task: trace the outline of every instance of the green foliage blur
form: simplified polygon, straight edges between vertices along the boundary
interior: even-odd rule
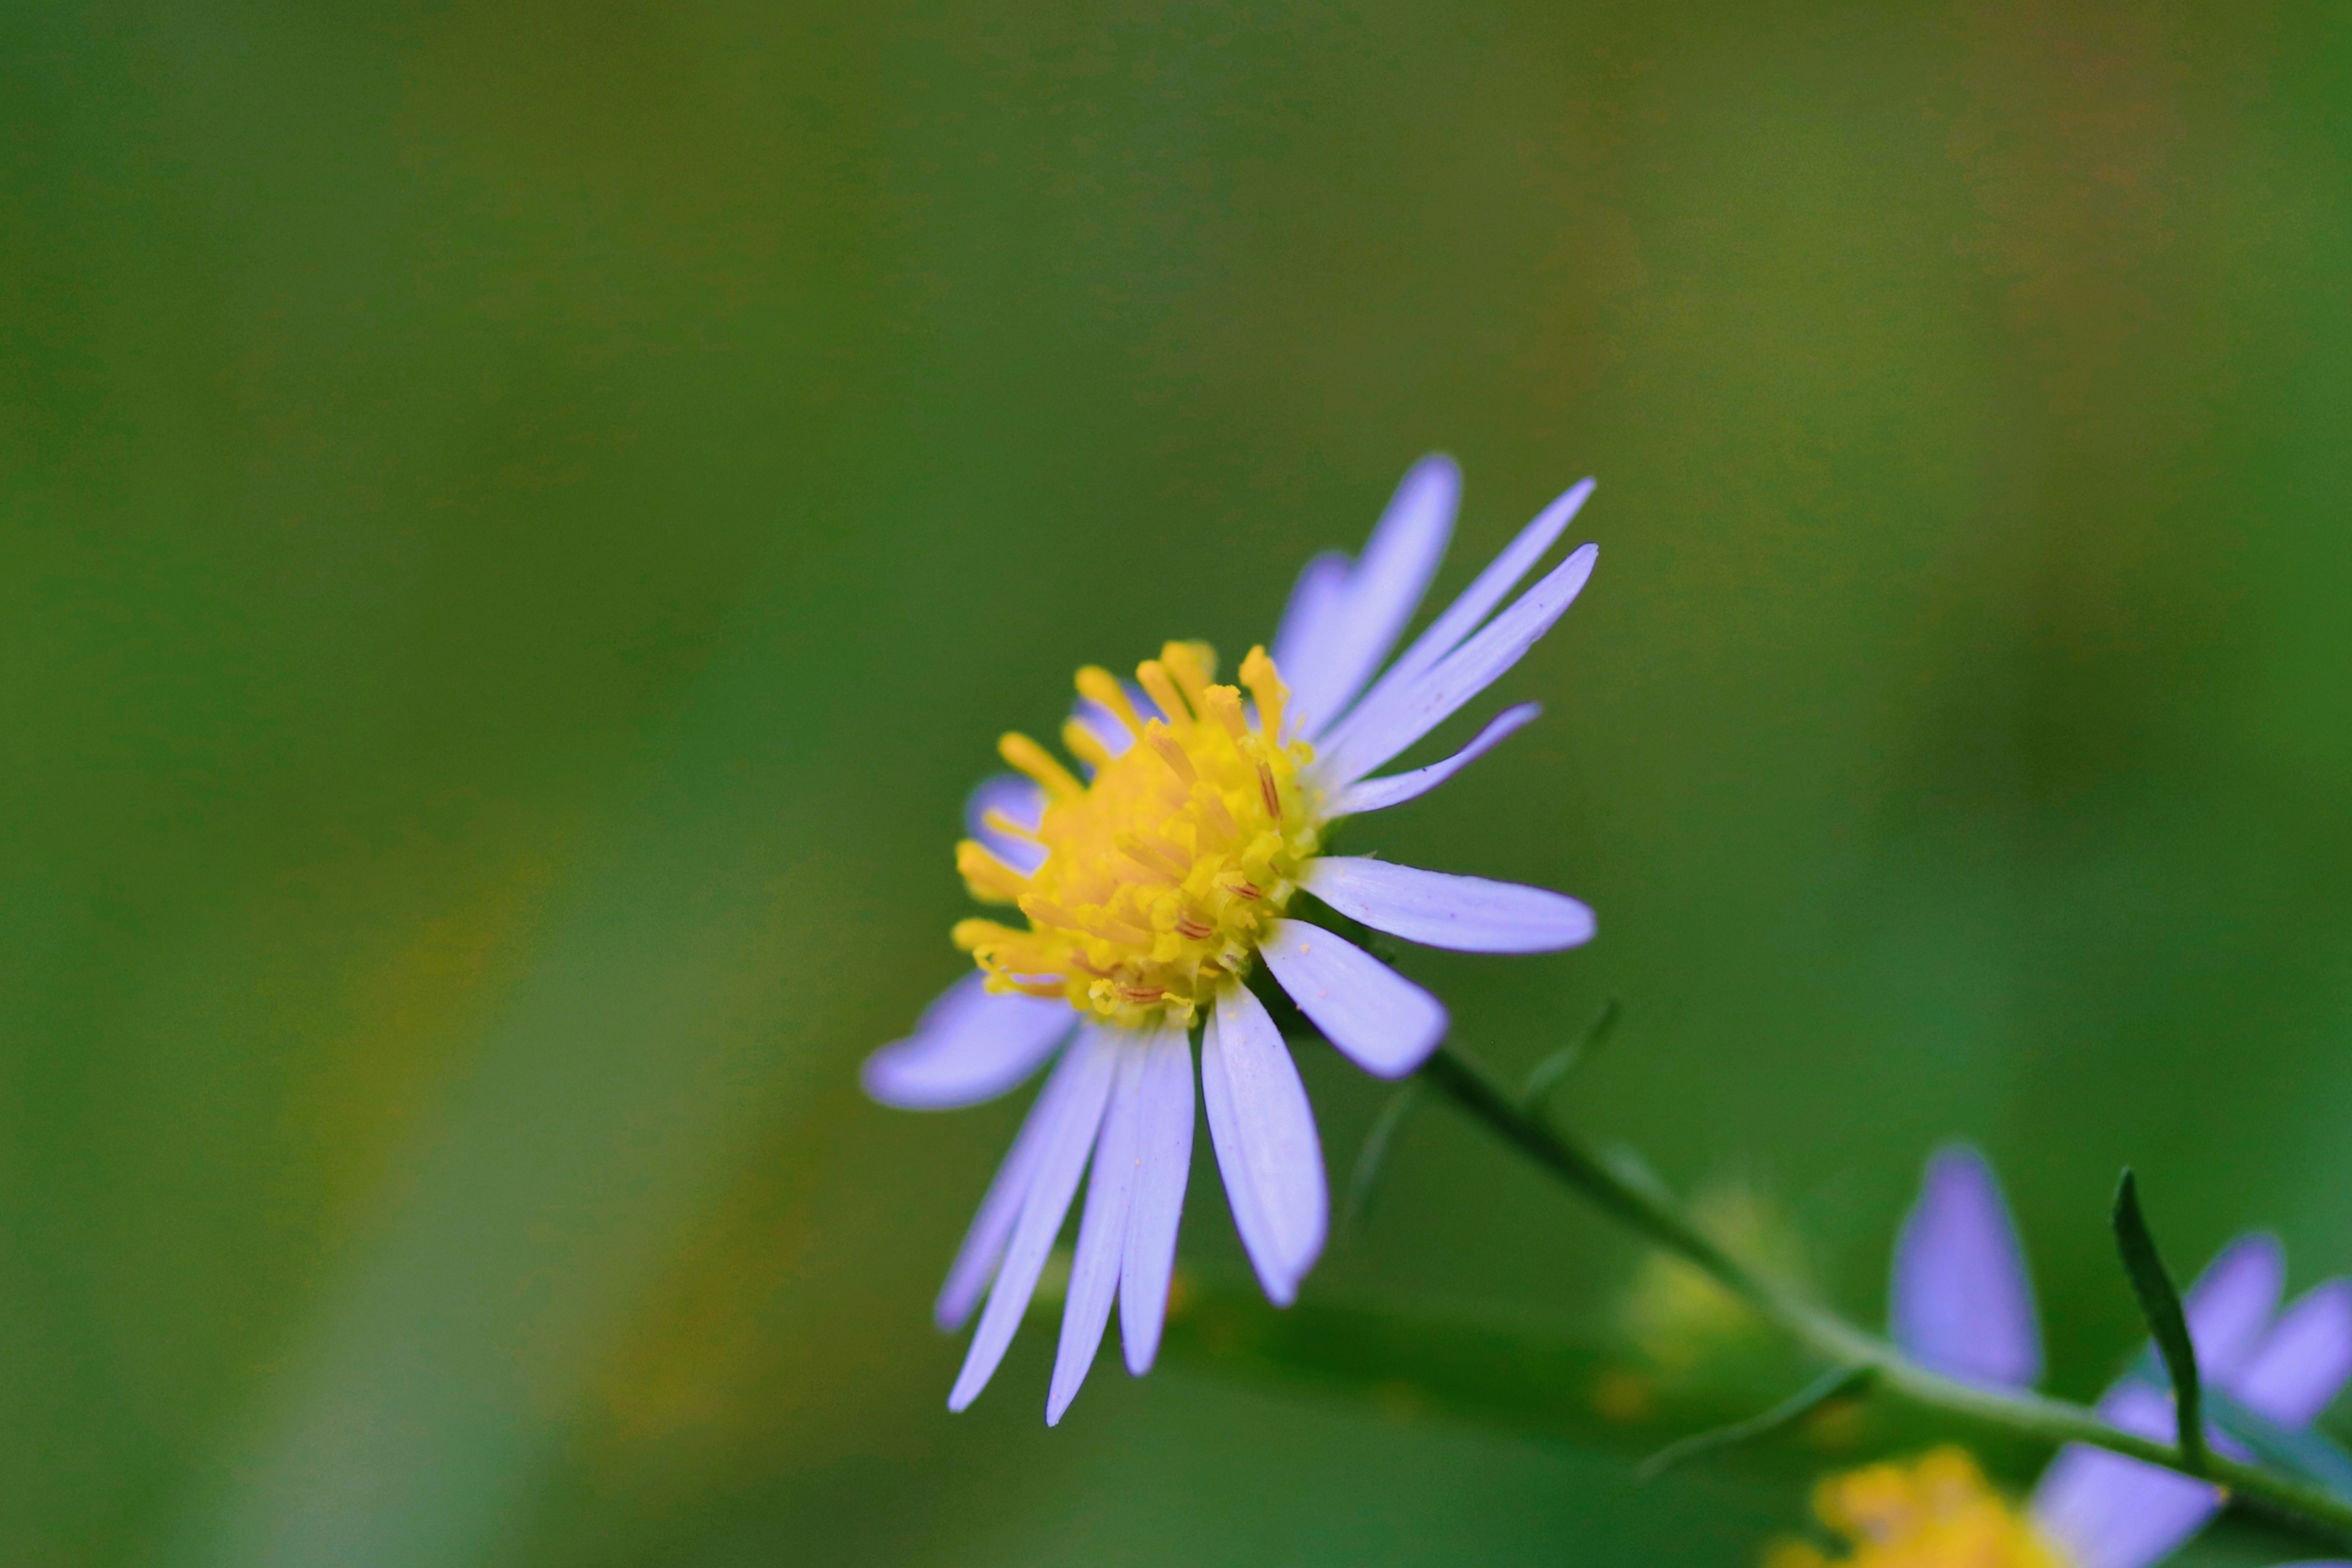
[[[2000,1165],[2038,1267],[2055,1390],[2095,1394],[2138,1332],[2104,1217],[2127,1161],[2170,1258],[2189,1268],[2241,1228],[2277,1228],[2300,1286],[2352,1265],[2352,18],[2336,6],[1973,0],[1918,5],[709,4],[88,0],[0,16],[0,683],[7,758],[0,790],[0,1559],[37,1565],[1742,1563],[1801,1519],[1810,1448],[1629,1479],[1652,1417],[1714,1400],[1706,1305],[1687,1343],[1635,1248],[1441,1106],[1403,1125],[1375,1206],[1308,1281],[1294,1349],[1342,1360],[1350,1323],[1486,1322],[1587,1348],[1478,1413],[1379,1379],[1269,1375],[1202,1317],[1140,1384],[1107,1357],[1060,1429],[1041,1424],[1051,1333],[1033,1325],[975,1410],[943,1409],[961,1346],[930,1329],[929,1300],[1025,1100],[922,1117],[867,1104],[854,1068],[954,976],[959,804],[1003,728],[1055,726],[1074,669],[1202,635],[1233,659],[1265,635],[1307,553],[1359,541],[1413,457],[1456,453],[1468,493],[1444,594],[1568,483],[1595,473],[1593,586],[1480,713],[1535,697],[1546,717],[1441,793],[1360,827],[1353,843],[1417,863],[1563,887],[1601,913],[1591,949],[1533,960],[1414,956],[1475,1051],[1523,1071],[1616,996],[1625,1019],[1561,1111],[1794,1238],[1819,1290],[1875,1322],[1890,1232],[1934,1144],[1967,1135]],[[1247,1299],[1247,1275],[1207,1158],[1195,1163],[1181,1261],[1198,1300]],[[1384,1091],[1314,1050],[1301,1054],[1338,1186]]]

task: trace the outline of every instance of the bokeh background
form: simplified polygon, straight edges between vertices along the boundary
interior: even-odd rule
[[[1074,668],[1198,634],[1234,657],[1266,632],[1305,555],[1359,539],[1412,458],[1451,450],[1469,482],[1445,591],[1570,481],[1601,478],[1576,536],[1604,542],[1593,587],[1496,696],[1545,702],[1543,723],[1361,841],[1401,860],[1566,887],[1601,913],[1592,948],[1542,959],[1417,958],[1477,1052],[1524,1070],[1613,995],[1626,1021],[1563,1105],[1590,1132],[1796,1230],[1822,1290],[1874,1320],[1888,1235],[1933,1145],[1965,1134],[2000,1162],[2039,1266],[2056,1389],[2095,1392],[2135,1333],[2103,1213],[2126,1160],[2177,1261],[2256,1224],[2286,1237],[2298,1285],[2352,1265],[2352,615],[2351,20],[2338,6],[1986,0],[1916,5],[346,4],[91,2],[11,6],[0,25],[0,1556],[33,1564],[1739,1563],[1799,1519],[1812,1458],[1726,1460],[1637,1490],[1622,1450],[1387,1391],[1248,1375],[1192,1354],[1133,1384],[1107,1359],[1062,1428],[1041,1426],[1049,1335],[1034,1328],[971,1413],[942,1408],[961,1349],[929,1328],[928,1301],[1022,1105],[914,1117],[866,1103],[854,1068],[952,977],[959,802],[1003,727],[1055,725]],[[1405,1124],[1380,1204],[1312,1277],[1306,1306],[1516,1324],[1643,1367],[1639,1254],[1456,1117],[1434,1109]],[[1202,1290],[1247,1282],[1211,1164],[1192,1186],[1183,1265]],[[1301,1054],[1339,1173],[1384,1091],[1317,1050]]]

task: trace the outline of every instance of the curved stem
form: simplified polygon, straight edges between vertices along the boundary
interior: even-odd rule
[[[2212,1453],[2197,1466],[2174,1446],[2118,1429],[2084,1406],[2029,1393],[2000,1391],[1947,1378],[1910,1361],[1890,1343],[1850,1322],[1738,1260],[1696,1224],[1672,1195],[1643,1177],[1618,1168],[1578,1140],[1553,1128],[1475,1061],[1451,1046],[1442,1048],[1420,1069],[1420,1076],[1529,1157],[1654,1244],[1691,1262],[1767,1320],[1833,1364],[1871,1370],[1878,1385],[1915,1403],[2051,1444],[2083,1443],[2213,1482],[2274,1515],[2339,1541],[2352,1542],[2352,1504],[2304,1483]]]

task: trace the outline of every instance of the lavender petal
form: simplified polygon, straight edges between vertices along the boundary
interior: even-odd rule
[[[2083,1445],[2067,1446],[2044,1473],[2032,1497],[2033,1521],[2064,1551],[2073,1568],[2148,1568],[2184,1543],[2219,1510],[2223,1497],[2219,1489],[2171,1471]],[[2170,1396],[2143,1384],[2125,1384],[2100,1404],[2101,1416],[2121,1428],[2152,1438],[2169,1440],[2175,1433]]]
[[[1132,1375],[1142,1375],[1152,1364],[1163,1329],[1192,1149],[1194,1121],[1193,1069],[1190,1044],[1182,1030],[1164,1029],[1150,1046],[1142,1086],[1139,1158],[1119,1286],[1121,1336],[1127,1367]]]
[[[1278,983],[1330,1042],[1365,1070],[1384,1078],[1400,1078],[1416,1069],[1443,1039],[1449,1021],[1445,1009],[1433,996],[1341,937],[1302,920],[1273,920],[1259,951]]]
[[[1078,1014],[1062,1000],[986,993],[983,976],[975,971],[953,985],[927,1009],[912,1035],[871,1052],[861,1069],[861,1083],[875,1101],[901,1109],[939,1110],[975,1104],[1002,1094],[1027,1078],[1052,1054],[1078,1021]]]
[[[1510,669],[1566,611],[1590,577],[1597,558],[1597,546],[1588,543],[1575,550],[1514,603],[1433,668],[1383,695],[1377,706],[1367,702],[1349,720],[1345,733],[1327,744],[1318,768],[1328,788],[1342,789],[1370,774],[1429,732]]]
[[[2202,1379],[2224,1389],[2233,1389],[2237,1376],[2262,1344],[2282,1294],[2284,1276],[2284,1255],[2275,1238],[2257,1233],[2234,1240],[2208,1266],[2185,1297],[2184,1307]]]
[[[1929,1161],[1919,1197],[1905,1221],[1896,1243],[1890,1305],[1891,1334],[1910,1358],[1953,1377],[1988,1386],[2026,1388],[2038,1382],[2042,1365],[2037,1314],[2027,1263],[1998,1183],[1988,1164],[1971,1148],[1955,1144],[1938,1151]]]
[[[2284,1427],[2302,1427],[2313,1421],[2334,1399],[2352,1373],[2352,1281],[2338,1278],[2321,1284],[2296,1300],[2280,1316],[2258,1349],[2236,1375],[2231,1391],[2241,1403]]]
[[[1269,652],[1290,691],[1290,728],[1311,739],[1325,718],[1330,684],[1325,673],[1330,663],[1325,653],[1331,646],[1330,629],[1344,610],[1352,561],[1343,551],[1326,551],[1312,558],[1299,574]]]
[[[1053,1120],[1041,1133],[1035,1168],[965,1361],[949,1398],[949,1408],[959,1412],[969,1406],[992,1375],[1025,1312],[1045,1261],[1060,1229],[1092,1148],[1118,1065],[1118,1037],[1097,1029],[1087,1029],[1072,1048],[1072,1080],[1065,1094],[1056,1098]]]
[[[1202,1083],[1213,1145],[1238,1231],[1266,1295],[1279,1307],[1295,1301],[1298,1282],[1320,1253],[1328,1221],[1328,1188],[1312,1112],[1290,1054],[1265,1008],[1244,986],[1228,985],[1221,990],[1202,1039]]]
[[[1375,711],[1398,690],[1416,681],[1466,639],[1559,538],[1592,492],[1595,482],[1587,477],[1542,510],[1399,658],[1365,695],[1359,711]],[[1336,744],[1349,727],[1343,726],[1329,737]]]
[[[1558,951],[1591,939],[1596,925],[1590,907],[1564,894],[1527,885],[1428,871],[1366,858],[1325,856],[1310,862],[1300,876],[1300,885],[1339,912],[1371,927],[1424,946],[1457,951],[1522,954]]]
[[[1460,474],[1451,458],[1434,455],[1417,463],[1404,476],[1349,576],[1343,599],[1327,617],[1312,655],[1317,688],[1298,697],[1309,719],[1320,727],[1341,716],[1384,660],[1427,590],[1450,538],[1460,490]]]
[[[934,1319],[942,1333],[960,1329],[992,1282],[1033,1183],[1042,1152],[1084,1067],[1079,1052],[1066,1052],[1039,1094],[985,1194],[935,1303]]]
[[[1431,791],[1541,714],[1540,705],[1528,702],[1510,708],[1496,716],[1463,748],[1448,758],[1400,775],[1360,780],[1341,790],[1329,811],[1330,818],[1337,818],[1376,811],[1409,801]]]
[[[1056,1426],[1089,1372],[1108,1320],[1126,1247],[1139,1148],[1141,1101],[1148,1047],[1142,1038],[1123,1041],[1118,1050],[1117,1075],[1102,1121],[1091,1166],[1047,1403],[1046,1425]]]

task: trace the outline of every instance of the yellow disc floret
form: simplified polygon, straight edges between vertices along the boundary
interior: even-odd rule
[[[1909,1463],[1883,1463],[1825,1479],[1816,1490],[1812,1506],[1823,1523],[1853,1543],[1848,1554],[1832,1559],[1809,1544],[1790,1543],[1776,1549],[1766,1559],[1766,1568],[2068,1568],[2064,1557],[1990,1487],[1970,1456],[1958,1448],[1943,1446]]]
[[[1318,848],[1320,802],[1300,781],[1311,748],[1280,737],[1286,692],[1270,657],[1254,648],[1241,668],[1255,713],[1234,686],[1213,685],[1214,656],[1204,644],[1171,643],[1136,675],[1160,716],[1146,719],[1109,672],[1091,666],[1077,673],[1077,690],[1128,729],[1134,741],[1116,756],[1085,723],[1073,719],[1062,734],[1066,747],[1093,770],[1085,783],[1027,736],[1006,735],[1000,752],[1045,790],[1044,817],[1034,830],[996,815],[989,824],[998,831],[1035,841],[1045,860],[1025,876],[972,840],[959,844],[958,865],[975,898],[1019,907],[1028,929],[977,918],[958,924],[954,938],[989,975],[990,989],[1062,998],[1100,1020],[1137,1026],[1164,1018],[1188,1025],[1219,986],[1244,973],[1266,923],[1287,904],[1300,866]]]

